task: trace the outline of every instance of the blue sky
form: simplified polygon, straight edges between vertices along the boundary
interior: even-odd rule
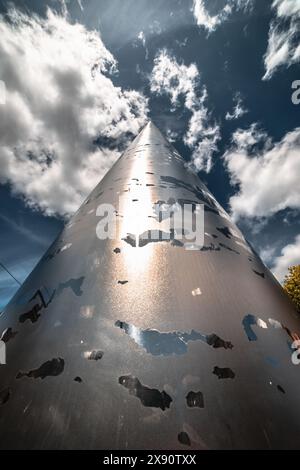
[[[57,235],[68,218],[97,183],[144,123],[151,118],[173,142],[175,146],[206,183],[219,201],[232,215],[246,236],[278,278],[282,279],[289,265],[300,263],[300,133],[299,120],[300,106],[292,103],[292,83],[300,78],[300,0],[140,0],[22,1],[0,3],[0,79],[5,85],[5,100],[0,101],[0,260],[22,282]],[[0,311],[19,286],[5,273],[0,271]]]

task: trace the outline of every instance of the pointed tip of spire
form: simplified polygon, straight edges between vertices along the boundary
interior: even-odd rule
[[[143,127],[142,127],[140,132],[146,130],[146,129],[150,129],[154,127],[155,127],[151,119],[149,119]]]
[[[147,128],[151,129],[149,128],[156,128],[156,127],[152,120],[150,118],[144,127],[145,129]]]
[[[163,136],[161,132],[151,119],[148,119],[147,123],[141,129],[140,134],[144,134],[144,133],[150,136],[151,133],[153,139],[154,134],[155,135],[157,139],[159,135],[160,137],[158,138],[166,140],[167,139]]]

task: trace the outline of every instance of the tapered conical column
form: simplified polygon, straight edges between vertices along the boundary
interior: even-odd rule
[[[6,349],[6,365],[0,365],[0,448],[69,449],[173,449],[286,448],[299,447],[300,419],[300,371],[292,345],[300,329],[299,320],[280,286],[250,247],[241,233],[197,176],[188,171],[182,158],[150,122],[115,164],[72,218],[20,289],[0,318],[0,333]],[[180,217],[184,207],[199,226],[199,237],[193,242],[190,229],[180,233]]]

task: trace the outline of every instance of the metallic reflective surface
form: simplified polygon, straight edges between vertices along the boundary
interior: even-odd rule
[[[292,363],[292,344],[300,332],[300,321],[280,286],[250,247],[240,232],[197,176],[187,170],[178,152],[170,146],[153,124],[149,123],[94,190],[50,248],[0,317],[0,336],[7,349],[6,365],[0,365],[0,449],[155,449],[299,448],[300,427],[300,368]],[[153,206],[159,201],[164,210],[188,204],[204,204],[205,235],[203,246],[185,240],[165,239],[167,215],[158,216]],[[96,236],[97,207],[104,202],[116,206],[115,216],[120,228],[120,237],[113,240],[101,240]],[[140,235],[156,230],[146,242]]]

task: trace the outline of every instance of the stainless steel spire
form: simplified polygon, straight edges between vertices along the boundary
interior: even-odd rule
[[[0,318],[0,334],[6,347],[6,365],[0,365],[0,448],[51,449],[176,449],[299,448],[300,416],[299,398],[300,394],[299,367],[295,363],[293,344],[300,329],[300,322],[280,286],[206,187],[195,174],[187,170],[183,159],[150,121],[111,169],[72,218],[22,286]],[[177,226],[167,231],[165,225],[169,207],[175,212],[189,205],[195,215],[198,203],[204,205],[204,244],[190,242],[187,230],[179,240]],[[99,226],[106,229],[104,208],[108,211],[114,207],[112,222],[118,226],[118,234],[111,239],[99,239]]]

